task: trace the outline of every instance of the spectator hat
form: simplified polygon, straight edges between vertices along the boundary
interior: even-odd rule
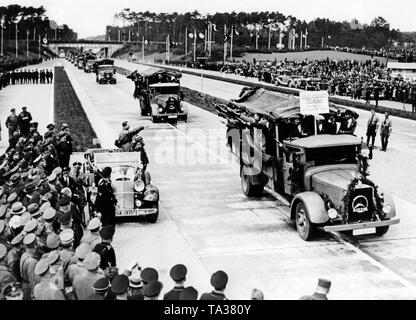
[[[46,243],[47,247],[52,250],[54,250],[58,248],[60,243],[60,238],[57,234],[53,233],[51,233],[47,236]]]
[[[90,252],[86,254],[84,260],[83,259],[83,264],[87,270],[95,270],[99,267],[101,260],[101,258],[99,254],[95,252]]]
[[[71,222],[72,218],[71,212],[65,212],[67,213],[59,212],[58,221],[61,225],[67,225]]]
[[[31,245],[35,244],[36,240],[36,235],[34,233],[30,233],[26,235],[23,240],[23,244],[26,246],[33,246]]]
[[[140,276],[143,282],[145,283],[149,283],[155,281],[157,281],[159,276],[157,270],[153,268],[144,268],[141,272]]]
[[[71,229],[64,229],[59,235],[60,241],[63,246],[67,246],[71,245],[74,240],[74,231]]]
[[[49,124],[48,124],[46,128],[50,130],[54,129],[55,127],[55,125],[51,123]]]
[[[47,261],[51,266],[55,264],[59,259],[60,258],[60,254],[59,254],[58,250],[54,250],[50,252],[49,252],[47,256]]]
[[[110,283],[108,279],[107,280],[106,276],[95,281],[92,287],[93,290],[98,293],[103,293],[107,291],[110,287]]]
[[[38,218],[41,214],[40,210],[39,209],[39,205],[36,203],[31,203],[27,208],[28,212],[31,214],[32,218]]]
[[[11,208],[12,209],[11,212],[12,215],[22,215],[25,211],[26,213],[26,209],[21,202],[14,202]]]
[[[20,219],[20,224],[21,226],[25,226],[27,222],[28,223],[32,218],[31,216],[28,212],[24,212],[20,217],[19,215]]]
[[[59,204],[61,206],[66,206],[70,204],[71,200],[71,198],[67,196],[64,196],[60,199]]]
[[[76,248],[75,252],[75,256],[80,260],[86,259],[85,258],[86,254],[90,252],[91,252],[91,250],[90,246],[86,243],[82,243]]]
[[[171,278],[176,282],[182,281],[186,279],[187,271],[187,267],[182,264],[177,264],[171,268],[170,273]]]
[[[100,235],[103,240],[107,240],[112,238],[115,232],[115,230],[114,226],[110,225],[105,225],[107,226],[103,226],[100,231]]]
[[[0,260],[1,260],[5,257],[7,253],[7,249],[4,244],[1,244],[0,242]]]
[[[9,222],[9,224],[10,228],[15,229],[17,229],[21,227],[20,218],[20,216],[15,215],[17,216],[12,216]]]
[[[42,216],[42,217],[45,221],[50,222],[54,219],[56,214],[56,210],[54,208],[50,207],[46,209],[45,210]]]
[[[326,279],[318,279],[318,286],[322,288],[329,289],[331,286],[331,281]]]
[[[45,274],[49,269],[49,264],[47,260],[48,259],[40,259],[42,260],[38,261],[35,267],[34,274],[35,272],[35,275],[41,276]],[[59,254],[58,255],[59,257]]]
[[[7,201],[9,204],[13,204],[16,200],[17,201],[18,196],[17,193],[13,192],[12,195],[11,193],[7,199]]]
[[[183,289],[181,293],[179,295],[179,300],[197,300],[198,296],[198,292],[194,287],[190,286]]]
[[[116,275],[113,279],[111,283],[111,289],[114,294],[119,295],[126,293],[129,286],[129,280],[127,276],[123,274],[121,275]]]
[[[220,270],[216,272],[211,276],[211,285],[217,290],[223,290],[226,286],[228,282],[228,278],[227,274],[223,271]]]
[[[6,225],[4,221],[2,220],[0,220],[0,235],[4,230]]]
[[[10,183],[11,185],[15,185],[20,182],[21,177],[19,173],[13,173],[11,177],[10,178]]]
[[[43,203],[42,204],[40,207],[38,212],[43,215],[44,212],[49,208],[51,208],[51,205],[49,201],[47,201]]]
[[[11,244],[12,246],[16,246],[21,244],[23,240],[24,236],[24,233],[20,233],[12,239]]]
[[[31,181],[33,182],[26,183],[23,191],[27,194],[29,194],[36,190],[36,189],[38,186],[38,181]]]
[[[31,233],[35,231],[38,226],[38,224],[37,220],[33,219],[32,219],[26,223],[24,227],[23,231],[27,233]]]
[[[142,284],[140,275],[140,271],[136,269],[133,269],[131,275],[129,278],[130,283],[130,287],[134,288],[138,288],[142,287]]]
[[[56,181],[57,177],[58,176],[54,173],[52,173],[52,174],[48,176],[48,182],[52,183]]]
[[[57,167],[51,172],[53,173],[57,176],[59,176],[62,172],[63,171],[61,167]]]
[[[93,220],[92,218],[88,224],[88,230],[93,231],[98,230],[101,224],[101,222],[99,218],[93,218]]]
[[[1,205],[0,208],[0,219],[4,219],[2,218],[6,215],[7,209],[7,205]]]

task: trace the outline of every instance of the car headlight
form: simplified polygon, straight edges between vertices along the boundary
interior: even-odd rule
[[[145,188],[145,183],[141,180],[139,180],[134,183],[134,190],[137,192],[142,192]]]
[[[163,113],[163,108],[161,107],[159,107],[158,110],[159,113]]]
[[[146,193],[145,192],[144,199],[146,201],[151,201],[151,202],[159,200],[158,199],[158,193],[155,191],[150,191]]]
[[[135,200],[135,203],[136,207],[140,207],[142,205],[142,201],[138,200]]]
[[[336,219],[338,217],[338,213],[336,209],[332,208],[331,207],[328,211],[328,215],[330,219]]]
[[[392,207],[389,205],[384,205],[382,209],[383,213],[386,214],[390,214],[392,210]]]

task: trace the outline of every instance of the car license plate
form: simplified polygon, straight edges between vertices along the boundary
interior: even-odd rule
[[[158,209],[152,208],[148,209],[125,209],[117,210],[116,212],[116,216],[142,216],[156,213]]]
[[[363,235],[372,234],[376,233],[376,228],[367,228],[363,229],[359,229],[353,230],[353,236]]]

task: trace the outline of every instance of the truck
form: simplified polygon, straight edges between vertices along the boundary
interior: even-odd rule
[[[396,215],[395,205],[392,196],[383,192],[377,185],[368,178],[368,150],[359,138],[351,134],[327,134],[320,126],[340,110],[342,115],[349,113],[359,117],[354,111],[330,104],[328,113],[317,116],[301,115],[299,98],[265,90],[261,88],[251,89],[245,88],[239,98],[232,100],[227,104],[216,104],[217,114],[227,120],[227,143],[230,150],[236,157],[240,165],[240,173],[242,192],[248,197],[261,197],[265,188],[280,195],[290,203],[289,213],[290,219],[294,220],[300,238],[306,241],[313,239],[316,231],[335,232],[343,232],[357,236],[366,234],[385,235],[391,225],[397,224],[401,221]],[[291,132],[298,132],[299,126],[304,127],[301,131],[306,133],[292,136]]]
[[[140,72],[136,70],[126,77],[133,81],[135,85],[134,97],[139,100],[140,111],[142,116],[150,116],[154,123],[164,120],[182,120],[186,122],[188,118],[188,107],[187,103],[183,101],[183,94],[181,90],[180,83],[181,73],[158,68],[149,67],[143,68]]]
[[[117,83],[116,76],[116,71],[114,65],[114,60],[112,59],[105,58],[103,59],[96,60],[93,66],[94,72],[96,75],[96,82],[100,84],[106,83],[115,84]]]
[[[83,60],[83,66],[84,72],[89,73],[91,73],[93,70],[94,64],[96,60],[96,55],[91,53],[88,53],[84,55]]]

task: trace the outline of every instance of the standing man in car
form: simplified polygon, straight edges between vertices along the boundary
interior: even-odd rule
[[[117,203],[111,184],[111,175],[112,169],[109,167],[107,167],[102,170],[101,174],[101,178],[102,177],[98,183],[98,192],[95,204],[97,210],[101,215],[101,221],[103,226],[110,225],[115,226],[115,206]]]

